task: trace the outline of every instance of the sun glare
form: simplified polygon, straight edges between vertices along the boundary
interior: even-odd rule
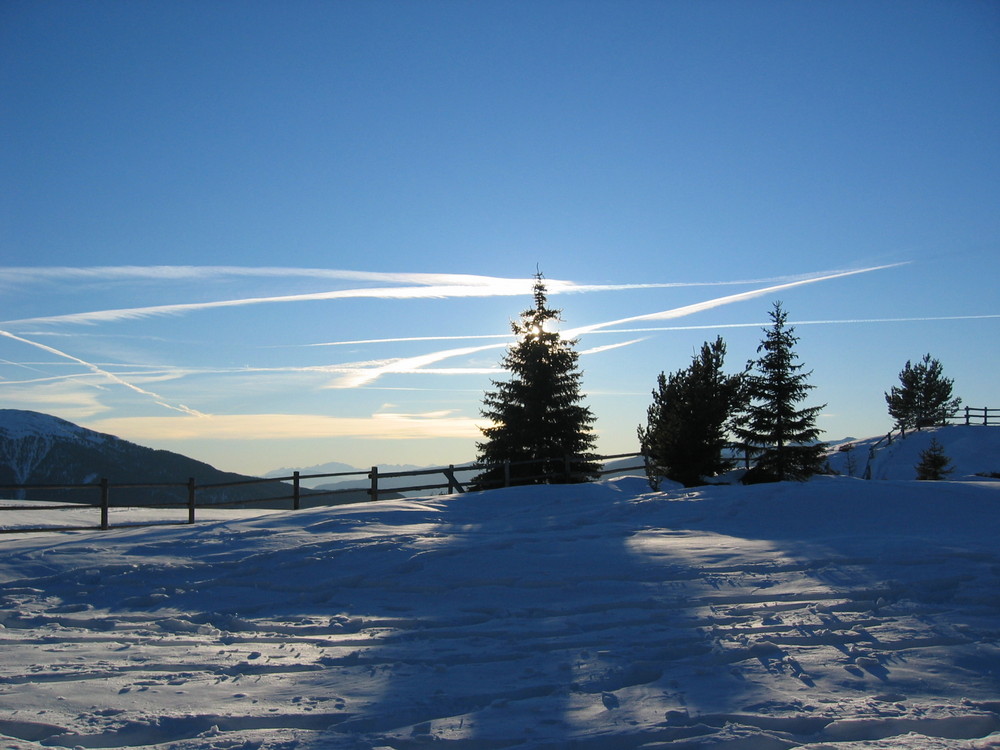
[[[561,335],[558,328],[558,321],[550,319],[543,321],[541,325],[537,324],[533,324],[526,327],[524,334],[526,338],[535,338],[540,337],[542,333]]]

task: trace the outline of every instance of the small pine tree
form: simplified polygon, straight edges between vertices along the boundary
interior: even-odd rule
[[[534,287],[534,306],[521,314],[521,319],[511,323],[517,342],[507,350],[501,365],[512,375],[507,382],[493,381],[494,390],[485,394],[481,413],[492,425],[481,429],[486,440],[477,444],[478,460],[487,468],[473,481],[481,489],[502,486],[508,479],[511,485],[587,481],[598,476],[598,467],[593,461],[594,436],[590,428],[595,420],[590,410],[581,403],[580,383],[582,374],[577,368],[579,355],[574,348],[576,341],[564,339],[552,327],[561,311],[548,308],[544,278],[539,271]],[[511,463],[508,475],[505,465]]]
[[[902,430],[943,425],[956,414],[961,403],[961,398],[952,398],[953,380],[943,376],[943,369],[940,362],[928,353],[915,366],[909,360],[899,374],[900,386],[893,386],[885,395],[889,415],[893,418],[898,429]]]
[[[854,450],[855,446],[852,444],[848,443],[841,446],[838,451],[844,454],[845,459],[844,463],[844,467],[848,476],[855,476],[857,472],[857,461]]]
[[[805,479],[823,470],[825,445],[817,442],[821,431],[816,425],[817,416],[825,406],[795,408],[814,386],[806,382],[811,372],[799,372],[803,366],[796,363],[794,328],[786,327],[787,315],[778,301],[770,313],[773,326],[764,330],[765,336],[757,351],[761,356],[750,365],[757,371],[748,376],[749,405],[739,418],[734,432],[748,456],[757,456],[754,466],[743,480],[748,483]]]
[[[647,408],[647,425],[637,428],[641,450],[647,461],[647,475],[653,488],[658,488],[660,477],[666,477],[689,487],[704,483],[704,478],[718,475],[731,468],[734,462],[724,456],[728,424],[740,401],[743,379],[741,375],[726,376],[722,370],[726,348],[723,338],[718,337],[714,343],[704,343],[698,356],[693,357],[691,365],[668,376],[661,372],[657,381],[657,389],[653,391],[653,403]]]
[[[943,446],[933,437],[930,446],[920,453],[920,461],[916,467],[916,479],[921,480],[942,480],[954,470],[949,464],[950,458],[945,454]]]

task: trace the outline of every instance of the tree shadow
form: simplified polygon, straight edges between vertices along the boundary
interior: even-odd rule
[[[919,522],[899,513],[901,507],[871,508],[880,495],[841,486],[836,491],[860,491],[839,509],[821,501],[811,510],[786,505],[802,501],[801,485],[730,488],[637,497],[629,481],[544,490],[543,501],[528,487],[439,501],[441,546],[414,552],[394,571],[399,578],[366,604],[385,616],[391,604],[412,620],[406,632],[385,639],[368,657],[385,674],[384,691],[358,716],[334,728],[337,734],[388,747],[414,747],[433,739],[469,747],[623,747],[707,735],[728,721],[810,737],[834,719],[820,710],[818,699],[834,694],[848,702],[869,700],[872,695],[934,695],[954,674],[931,681],[906,664],[908,649],[957,643],[951,614],[936,618],[926,609],[959,591],[949,586],[981,576],[997,559],[936,548],[926,540],[936,521]],[[861,511],[874,523],[893,524],[894,539],[877,542],[855,536]],[[985,669],[973,676],[971,692],[995,693],[998,679]],[[478,503],[502,506],[484,520]],[[832,490],[817,484],[819,496]]]
[[[762,679],[788,681],[797,689],[812,686],[812,678],[783,648],[741,633],[739,626],[757,616],[738,610],[761,603],[769,578],[729,564],[743,540],[718,534],[680,532],[660,525],[663,498],[635,499],[636,481],[538,489],[518,488],[427,502],[442,514],[434,529],[410,546],[397,546],[385,559],[380,580],[369,588],[354,582],[342,602],[361,618],[402,619],[399,632],[385,632],[366,649],[327,665],[346,671],[330,679],[358,680],[365,670],[381,684],[369,704],[330,732],[372,746],[405,748],[436,740],[469,747],[536,746],[630,746],[705,734],[704,716],[731,715],[760,699]],[[758,555],[774,558],[775,546],[760,542]]]
[[[1,590],[20,611],[6,614],[8,629],[56,626],[98,632],[145,660],[30,673],[35,682],[94,679],[148,705],[144,691],[198,689],[206,702],[190,720],[171,723],[171,742],[215,726],[222,732],[253,728],[296,730],[299,748],[418,747],[435,740],[457,748],[528,747],[629,748],[675,740],[706,741],[729,725],[768,735],[769,747],[818,734],[836,717],[826,706],[944,695],[942,686],[960,684],[974,700],[998,693],[996,661],[975,659],[977,639],[1000,618],[995,596],[998,524],[991,503],[960,487],[941,485],[894,500],[882,484],[844,481],[649,493],[639,477],[594,484],[519,488],[457,496],[309,510],[235,524],[219,523],[189,528],[114,532],[116,558],[109,563],[96,537],[81,537],[24,558],[33,575]],[[74,746],[117,741],[114,727],[94,735],[66,735]],[[959,520],[913,510],[931,499],[945,503]],[[128,730],[152,733],[153,723]]]

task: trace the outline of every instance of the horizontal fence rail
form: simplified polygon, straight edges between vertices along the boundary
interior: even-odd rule
[[[1000,425],[1000,408],[989,408],[985,407],[981,408],[965,406],[964,409],[964,417],[960,413],[953,418],[954,421],[962,422],[964,420],[965,425],[979,424],[984,425]]]
[[[1000,425],[1000,408],[996,409],[986,407],[980,408],[967,406],[948,419],[945,424],[960,425]],[[887,435],[870,446],[866,466],[862,476],[866,479],[872,479],[872,464],[879,450],[884,447],[891,445],[896,438],[896,432],[898,431],[899,438],[905,438],[907,432],[903,429],[899,428],[890,431]]]
[[[405,471],[382,471],[375,465],[370,470],[309,474],[296,471],[287,476],[245,479],[218,483],[197,483],[193,477],[181,482],[112,482],[106,478],[87,483],[22,484],[0,485],[0,493],[8,493],[57,492],[59,499],[43,506],[13,499],[0,506],[0,522],[4,511],[30,512],[98,509],[100,518],[98,526],[68,525],[6,528],[0,523],[0,533],[101,529],[110,529],[110,509],[178,509],[186,511],[182,520],[155,522],[159,524],[195,523],[198,508],[223,508],[259,506],[301,508],[305,499],[310,505],[333,505],[363,502],[355,498],[360,492],[366,500],[377,500],[410,492],[443,492],[448,494],[557,480],[570,481],[584,475],[602,477],[611,474],[648,470],[647,460],[640,452],[608,455],[571,456],[506,462],[495,465],[471,463]],[[114,490],[177,490],[186,499],[182,502],[152,502],[111,504]],[[1000,425],[1000,408],[965,407],[949,421],[953,424],[978,425]],[[205,495],[222,490],[253,485],[277,485],[278,494],[265,497],[205,500]],[[356,479],[359,485],[326,489],[304,488],[302,481],[330,478]],[[872,461],[880,448],[893,442],[895,435],[891,432],[870,447],[865,476],[870,479]],[[501,475],[476,485],[476,480],[487,470]],[[633,462],[609,467],[606,462],[634,458]],[[533,465],[541,468],[537,473],[526,474],[519,469]],[[391,481],[414,476],[414,483],[399,485]],[[579,465],[592,465],[604,462],[593,471],[580,469]],[[743,461],[749,469],[750,457],[745,454]],[[118,525],[150,525],[140,523]],[[460,477],[475,472],[467,478]]]
[[[80,497],[80,501],[64,500],[42,506],[15,499],[10,504],[0,505],[0,533],[110,529],[110,509],[177,509],[184,512],[181,520],[157,521],[156,524],[195,524],[198,509],[286,504],[293,510],[301,509],[304,498],[311,503],[320,498],[333,499],[338,496],[364,494],[366,500],[378,500],[389,495],[397,496],[407,492],[427,492],[442,491],[448,494],[463,493],[473,488],[476,477],[484,470],[498,468],[477,463],[404,471],[381,472],[377,465],[367,471],[303,474],[297,471],[287,476],[198,484],[193,477],[183,482],[129,482],[115,483],[104,477],[96,482],[73,484],[22,484],[0,485],[0,493],[42,491]],[[604,456],[568,457],[502,463],[504,481],[490,484],[489,488],[536,482],[560,476],[550,472],[512,478],[512,467],[559,463],[564,467],[568,477],[573,464],[635,458],[634,462],[612,467],[605,465],[590,473],[601,476],[645,469],[646,462],[641,453],[625,453]],[[6,511],[31,512],[77,510],[94,507],[99,513],[99,525],[76,525],[3,528],[2,513]],[[182,490],[187,501],[113,505],[114,490],[169,489]],[[242,498],[199,503],[199,494],[249,485],[278,485],[280,494],[261,498]],[[325,489],[304,489],[302,481],[328,478],[354,478],[364,481],[366,486]],[[418,479],[412,484],[387,486],[386,481],[407,478],[440,478],[436,481]],[[322,504],[331,505],[363,502],[352,498]],[[141,526],[149,523],[116,524],[116,526]],[[462,481],[460,475],[472,472],[476,474]]]

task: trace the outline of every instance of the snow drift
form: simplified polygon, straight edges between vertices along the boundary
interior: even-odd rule
[[[528,487],[465,495],[253,514],[245,510],[194,526],[9,536],[0,559],[0,733],[4,749],[169,747],[178,750],[420,747],[428,743],[457,748],[727,748],[731,750],[1000,747],[1000,482],[985,479],[941,482],[867,481],[841,476],[796,483],[650,491],[644,479],[630,476],[588,485]]]

